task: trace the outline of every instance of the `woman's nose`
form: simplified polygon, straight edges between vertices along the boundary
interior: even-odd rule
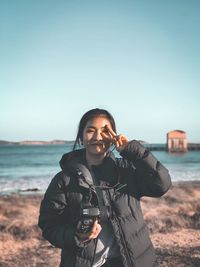
[[[95,131],[94,137],[93,135],[94,140],[98,140],[96,141],[102,140],[102,138],[101,131]]]

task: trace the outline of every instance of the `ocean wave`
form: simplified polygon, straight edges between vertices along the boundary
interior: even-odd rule
[[[40,177],[42,176],[30,176],[26,175],[26,176],[19,177],[16,179],[8,179],[8,177],[0,177],[0,187],[1,189],[0,194],[4,194],[14,192],[18,192],[27,191],[31,192],[36,191],[43,193],[45,192],[50,182],[54,176],[54,174],[53,173]],[[169,170],[170,175],[173,181],[171,182],[200,180],[200,170],[197,171],[193,170]]]
[[[196,172],[198,171],[186,170],[188,171],[171,171],[170,173],[172,180],[173,181],[177,182],[178,181],[187,181],[198,180],[199,182],[200,178],[200,171]]]
[[[18,192],[21,190],[37,189],[41,192],[45,192],[51,180],[56,173],[60,171],[59,161],[63,153],[68,151],[64,147],[60,146],[58,147],[54,146],[48,147],[21,147],[15,147],[9,148],[4,147],[0,149],[0,192]],[[193,151],[179,155],[172,154],[162,151],[155,151],[153,153],[159,161],[165,165],[168,169],[173,181],[185,181],[200,180],[200,151]]]
[[[6,177],[2,178],[1,176],[0,183],[1,193],[8,193],[13,192],[26,191],[37,187],[38,191],[43,192],[47,189],[48,185],[53,177],[55,175],[51,174],[53,175],[43,176],[23,176],[16,179],[7,179]]]

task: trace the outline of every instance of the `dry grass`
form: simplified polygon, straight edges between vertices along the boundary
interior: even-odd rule
[[[143,199],[142,204],[145,219],[150,230],[152,240],[156,249],[158,257],[158,267],[174,267],[176,266],[181,267],[200,266],[200,182],[194,182],[192,183],[183,183],[175,184],[163,198],[159,199],[153,199],[147,198]]]
[[[152,240],[156,249],[158,257],[158,267],[179,267],[200,266],[200,183],[195,183],[184,183],[174,185],[170,191],[163,197],[159,199],[144,198],[142,201],[142,206],[146,222],[150,230]],[[60,250],[53,247],[46,241],[42,238],[40,230],[37,226],[39,208],[42,196],[38,195],[13,195],[9,196],[0,196],[0,267],[47,267],[54,267],[59,266],[60,256]]]
[[[14,195],[10,196],[0,197],[0,267],[28,267],[59,266],[59,255],[60,251],[52,247],[47,241],[43,240],[40,230],[37,225],[38,215],[39,211],[39,207],[42,197],[40,196],[25,196]]]

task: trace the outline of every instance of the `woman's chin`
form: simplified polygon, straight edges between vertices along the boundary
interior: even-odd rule
[[[91,154],[101,155],[105,153],[106,152],[106,148],[105,147],[101,147],[97,146],[98,147],[93,147],[90,151]]]

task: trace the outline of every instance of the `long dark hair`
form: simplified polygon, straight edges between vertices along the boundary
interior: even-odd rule
[[[83,132],[86,125],[88,121],[96,117],[102,116],[108,119],[114,132],[116,132],[116,127],[115,122],[113,117],[108,111],[103,109],[96,108],[88,111],[83,115],[79,123],[77,135],[75,141],[73,148],[73,150],[75,150],[78,144],[79,148],[80,147],[83,140]]]

